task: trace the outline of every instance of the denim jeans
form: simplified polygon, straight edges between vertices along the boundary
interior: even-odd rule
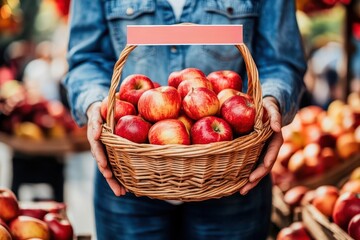
[[[271,180],[270,176],[266,176],[255,189],[251,190],[245,197],[237,193],[231,196],[218,199],[213,199],[200,202],[189,202],[178,205],[174,205],[164,201],[142,197],[137,197],[130,193],[120,197],[116,197],[108,186],[101,173],[97,170],[95,182],[95,194],[94,198],[96,226],[97,236],[99,240],[140,240],[144,239],[151,240],[197,240],[203,239],[209,240],[213,239],[220,240],[242,240],[246,239],[253,240],[257,240],[266,239],[270,225],[271,203]]]

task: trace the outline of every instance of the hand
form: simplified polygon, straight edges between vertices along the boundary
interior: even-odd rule
[[[248,191],[255,187],[263,177],[267,175],[271,170],[276,160],[279,150],[282,145],[283,141],[281,130],[281,116],[277,102],[276,98],[270,97],[265,97],[263,100],[263,105],[265,109],[266,109],[270,119],[270,125],[274,133],[271,138],[265,155],[262,163],[258,165],[256,169],[250,174],[249,178],[249,182],[240,189],[240,193],[245,196],[248,192]]]
[[[103,122],[100,114],[100,110],[101,102],[96,102],[91,104],[87,111],[88,120],[87,137],[91,147],[91,151],[94,158],[96,159],[98,167],[100,171],[106,180],[112,190],[116,196],[126,195],[126,190],[113,176],[112,172],[109,168],[107,158],[105,154],[103,146],[100,140],[101,131]]]

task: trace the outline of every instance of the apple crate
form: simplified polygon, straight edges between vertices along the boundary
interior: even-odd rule
[[[80,134],[72,136],[70,135],[66,137],[60,138],[49,139],[35,140],[16,136],[1,132],[0,133],[0,142],[4,143],[10,147],[14,150],[18,152],[30,155],[45,156],[51,155],[58,156],[63,155],[70,152],[77,152],[86,151],[90,149],[88,141],[85,134],[80,135]]]
[[[332,239],[341,240],[354,240],[347,233],[334,223],[330,222],[328,218],[325,216],[313,206],[310,203],[302,207],[302,219],[307,228],[312,236],[316,239],[323,240],[334,240]]]
[[[263,111],[261,88],[257,68],[247,47],[242,43],[235,45],[243,57],[246,66],[248,78],[248,94],[253,97],[256,110],[255,126],[253,132],[230,141],[205,144],[182,145],[176,144],[167,145],[137,144],[114,134],[114,109],[115,95],[126,60],[129,55],[138,45],[128,42],[114,67],[108,98],[108,110],[106,122],[102,125],[102,133],[100,139],[106,148],[109,162],[115,177],[125,188],[136,195],[165,200],[198,201],[232,195],[248,182],[248,178],[259,157],[268,138],[272,135],[269,120],[263,123],[262,119]],[[162,26],[167,30],[180,29],[183,33],[187,30],[191,31],[182,35],[193,37],[195,33],[201,35],[202,27],[198,28],[193,25]],[[147,40],[152,37],[157,29],[153,25],[151,29],[152,35],[143,39]],[[176,30],[174,34],[164,34],[161,39],[176,35]],[[137,28],[137,35],[141,29]],[[216,37],[220,34],[211,34]],[[128,27],[128,40],[130,33]]]

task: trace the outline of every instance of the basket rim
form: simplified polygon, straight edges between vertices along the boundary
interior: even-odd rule
[[[158,145],[147,143],[136,143],[112,133],[110,127],[106,123],[102,125],[102,131],[100,139],[105,146],[115,147],[118,149],[122,149],[130,153],[135,153],[139,155],[149,155],[150,151],[158,154],[164,156],[163,153],[167,156],[182,156],[185,158],[189,156],[193,157],[214,154],[219,154],[234,151],[242,150],[254,145],[265,141],[270,138],[273,133],[269,120],[263,124],[263,129],[253,131],[248,134],[238,137],[230,141],[223,141],[204,144],[192,144],[188,145],[176,144]]]

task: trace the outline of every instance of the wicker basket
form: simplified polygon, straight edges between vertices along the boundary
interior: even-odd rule
[[[198,201],[232,195],[248,182],[248,177],[258,158],[266,141],[272,134],[269,121],[263,124],[262,119],[263,112],[261,88],[257,69],[248,49],[244,44],[234,45],[243,56],[247,71],[248,79],[248,94],[254,98],[256,110],[256,119],[254,131],[246,135],[230,141],[207,144],[179,145],[165,145],[137,144],[114,134],[114,106],[116,90],[119,84],[121,73],[128,56],[136,47],[136,45],[127,45],[122,52],[114,68],[109,95],[109,100],[107,120],[103,125],[101,140],[106,147],[109,162],[115,177],[123,186],[136,195],[165,200]]]

